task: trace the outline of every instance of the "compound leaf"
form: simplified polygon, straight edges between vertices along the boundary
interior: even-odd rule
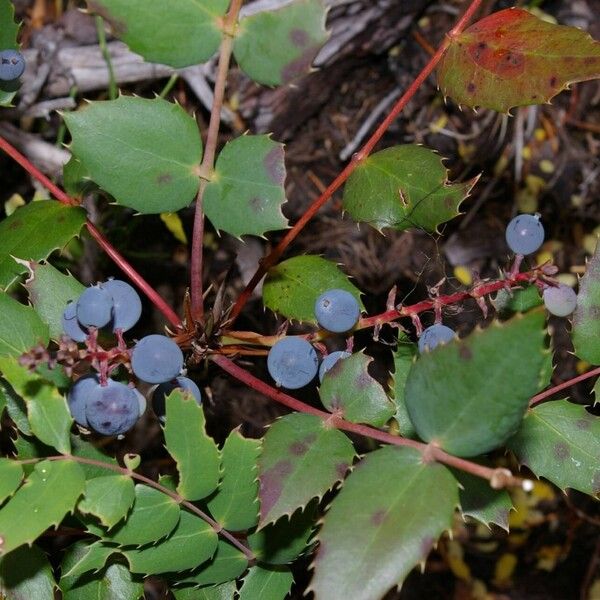
[[[5,554],[24,544],[30,544],[48,528],[59,524],[67,513],[72,511],[78,498],[84,489],[85,479],[82,471],[78,464],[72,461],[40,461],[21,487],[0,511],[0,554]]]
[[[543,310],[537,309],[524,315],[520,314],[502,324],[495,322],[484,330],[477,330],[464,339],[448,343],[420,356],[411,368],[406,385],[406,403],[410,418],[421,439],[435,443],[448,452],[458,456],[476,456],[498,447],[516,432],[527,408],[529,399],[539,388],[540,374],[545,356],[544,339],[546,334]]]
[[[460,104],[490,108],[500,112],[507,112],[511,107],[546,103],[572,83],[600,77],[600,44],[592,39],[589,34],[574,27],[556,25],[540,19],[529,12],[518,8],[510,8],[492,14],[477,22],[460,35],[452,37],[450,44],[439,66],[439,85],[445,95],[449,95]]]
[[[343,433],[327,426],[320,418],[312,415],[296,413],[285,416],[275,422],[269,429],[263,440],[263,447],[258,465],[260,488],[259,494],[261,503],[260,520],[261,528],[285,515],[289,517],[298,508],[305,507],[312,498],[321,498],[325,492],[343,479],[354,458],[354,450],[351,442]]]
[[[167,450],[176,461],[179,474],[179,483],[176,491],[187,500],[198,500],[207,496],[217,488],[219,481],[220,458],[218,449],[212,438],[207,435],[205,428],[205,419],[203,411],[191,394],[185,394],[178,390],[174,390],[166,400],[166,420],[164,431]]]
[[[294,581],[291,571],[286,567],[253,566],[244,578],[242,586],[239,592],[238,600],[255,600],[259,598],[262,600],[284,600],[287,596]]]
[[[358,351],[346,359],[337,361],[325,374],[319,393],[324,406],[331,412],[349,421],[357,423],[365,423],[380,427],[384,425],[394,414],[394,406],[387,396],[383,388],[368,372],[368,366],[373,359]]]
[[[77,507],[80,512],[96,516],[105,527],[111,528],[126,516],[135,499],[135,493],[133,481],[130,477],[123,475],[108,475],[87,480],[83,497]]]
[[[315,302],[320,295],[330,289],[343,289],[353,294],[359,302],[360,306],[364,308],[360,299],[360,292],[349,280],[336,264],[318,256],[305,255],[291,258],[280,263],[269,270],[263,288],[263,301],[265,306],[287,318],[313,323],[317,322],[314,313]]]
[[[278,85],[290,83],[300,77],[309,73],[315,57],[328,38],[328,33],[325,27],[326,9],[322,0],[294,0],[278,10],[266,11],[241,19],[234,46],[234,55],[241,69],[253,80],[266,85]]]
[[[22,466],[17,461],[6,458],[0,458],[0,504],[2,503],[14,493],[20,485],[24,475]]]
[[[559,400],[541,404],[529,410],[518,432],[507,443],[521,464],[525,465],[539,477],[544,477],[562,489],[571,488],[592,495],[600,494],[600,418],[591,414],[582,406],[571,403],[566,400]]]
[[[180,106],[158,98],[153,100],[121,96],[118,100],[94,102],[82,110],[65,114],[64,118],[73,138],[71,150],[89,172],[92,179],[113,196],[118,203],[142,213],[173,212],[189,205],[194,198],[199,186],[199,179],[195,172],[202,155],[202,145],[196,122]]]
[[[5,293],[0,292],[0,313],[2,317],[0,321],[0,357],[5,356],[16,357],[29,350],[39,344],[46,346],[49,340],[48,326],[42,320],[32,307],[23,305]]]
[[[216,229],[223,230],[235,236],[251,234],[260,236],[269,231],[281,229],[287,227],[287,220],[281,211],[281,205],[286,201],[284,185],[286,175],[283,145],[270,139],[268,135],[244,135],[226,144],[217,159],[214,173],[205,190],[204,201],[205,213]]]
[[[345,186],[343,200],[344,208],[355,221],[366,222],[378,230],[390,228],[400,231],[413,227],[435,232],[440,224],[450,220],[459,214],[459,205],[468,195],[476,180],[452,185],[448,181],[448,172],[438,154],[427,148],[415,145],[400,145],[377,152],[364,159],[351,175]]]
[[[370,453],[360,462],[346,480],[342,489],[330,506],[318,536],[320,544],[314,563],[314,575],[310,588],[316,597],[329,599],[380,600],[392,586],[400,584],[414,566],[425,559],[431,547],[443,531],[451,527],[454,511],[458,503],[458,484],[450,472],[440,464],[425,464],[419,451],[407,448],[386,447]]]
[[[44,552],[34,545],[30,547],[21,546],[0,559],[0,592],[3,598],[10,600],[24,600],[28,598],[38,600],[53,600],[54,594],[55,582],[51,566]]]

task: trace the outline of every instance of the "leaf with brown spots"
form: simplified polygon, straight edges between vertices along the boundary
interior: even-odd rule
[[[424,464],[420,452],[408,448],[386,447],[370,453],[357,466],[346,480],[342,489],[332,502],[318,536],[319,545],[314,564],[314,575],[310,588],[317,598],[332,600],[380,600],[392,586],[401,584],[412,568],[425,559],[433,544],[443,532],[451,527],[454,511],[458,503],[458,484],[448,469],[437,463]]]
[[[331,412],[347,420],[357,423],[365,423],[379,427],[384,425],[394,414],[394,406],[382,387],[368,372],[368,366],[373,359],[360,352],[337,362],[332,368],[325,373],[322,385],[319,391],[322,403]]]
[[[352,463],[355,453],[351,442],[344,434],[334,428],[328,428],[320,418],[312,415],[296,413],[285,416],[275,422],[269,429],[263,441],[263,448],[258,464],[259,479],[260,517],[259,528],[262,528],[283,516],[290,516],[299,508],[303,508],[314,498],[320,498],[338,482],[342,480]]]
[[[241,19],[234,47],[234,55],[241,69],[253,80],[266,85],[278,85],[290,83],[310,72],[315,57],[330,35],[325,28],[326,9],[323,0],[294,0],[277,10],[266,11]]]
[[[591,414],[582,406],[563,400],[556,400],[539,405],[529,411],[518,432],[507,442],[507,446],[514,452],[520,463],[526,466],[538,477],[544,477],[562,489],[572,488],[591,495],[598,495],[600,491],[600,418]]]
[[[452,38],[449,47],[440,64],[438,73],[440,89],[460,104],[490,108],[500,112],[506,112],[513,107],[546,103],[572,83],[600,77],[600,43],[592,39],[589,34],[574,27],[556,25],[540,19],[529,12],[518,8],[511,8],[492,14],[476,23],[461,34]]]
[[[206,187],[204,198],[204,210],[214,227],[239,237],[245,235],[262,235],[266,232],[286,228],[288,223],[281,210],[282,204],[286,202],[284,185],[286,174],[283,145],[274,141],[267,135],[245,135],[228,142],[218,156],[213,177]]]

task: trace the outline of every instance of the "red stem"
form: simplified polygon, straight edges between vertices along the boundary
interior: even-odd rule
[[[260,266],[238,298],[232,309],[231,316],[232,321],[236,319],[251,295],[254,289],[267,272],[279,259],[290,244],[319,210],[345,182],[358,166],[370,153],[396,118],[412,98],[416,92],[438,64],[449,45],[453,37],[461,33],[481,4],[482,0],[471,0],[470,5],[451,31],[447,35],[436,52],[399,100],[363,147],[353,156],[351,161],[317,199],[313,203],[273,250],[261,262]]]
[[[600,367],[597,368],[582,374],[548,389],[531,398],[529,406],[533,407],[540,403],[547,398],[559,392],[580,382],[600,374]]]

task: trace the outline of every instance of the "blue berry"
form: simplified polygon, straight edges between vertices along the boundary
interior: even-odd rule
[[[184,358],[181,350],[177,344],[169,338],[163,335],[153,334],[145,337],[138,341],[131,353],[131,363],[134,374],[141,380],[150,383],[164,383],[177,377],[183,367]]]
[[[112,320],[113,306],[113,301],[112,297],[108,291],[98,286],[90,286],[80,296],[77,302],[76,313],[78,322],[84,327],[93,327],[100,328],[105,326]]]
[[[577,295],[571,287],[560,283],[559,285],[546,288],[543,293],[543,299],[546,309],[552,314],[556,316],[563,317],[570,315],[575,309],[577,305]]]
[[[545,232],[538,215],[521,214],[511,220],[506,229],[506,241],[511,250],[516,254],[527,255],[534,253],[540,248],[544,240]]]
[[[318,373],[319,373],[319,379],[322,383],[325,373],[331,369],[339,360],[347,358],[351,356],[350,352],[342,351],[334,351],[326,356],[321,363]]]
[[[456,333],[450,328],[441,324],[434,324],[423,331],[418,341],[418,348],[420,353],[433,350],[436,347],[441,344],[445,344],[453,340]]]
[[[135,289],[130,285],[122,280],[111,279],[101,284],[101,287],[109,292],[113,300],[113,330],[121,329],[123,331],[127,331],[133,327],[138,321],[141,315],[142,309],[141,299]]]
[[[109,379],[106,386],[96,384],[89,394],[86,407],[86,416],[89,426],[99,433],[112,436],[123,434],[133,427],[139,417],[139,402],[134,389],[122,383]]]
[[[360,316],[360,307],[358,302],[354,296],[348,291],[340,289],[331,289],[320,295],[316,301],[314,311],[318,322],[321,327],[331,332],[340,333],[348,331],[355,326]]]
[[[152,396],[152,405],[155,413],[159,419],[164,420],[166,413],[166,399],[174,389],[181,389],[191,394],[199,405],[202,403],[201,391],[193,380],[183,376],[179,376],[175,380],[158,385]]]
[[[23,55],[16,50],[8,49],[10,50],[4,50],[0,52],[0,80],[5,81],[14,81],[20,78],[25,69],[25,61]]]
[[[86,414],[87,401],[91,394],[99,385],[98,378],[94,375],[88,375],[77,380],[70,389],[67,395],[67,401],[70,412],[75,422],[84,427],[88,426]]]
[[[88,334],[81,327],[77,319],[76,312],[76,302],[69,302],[63,312],[62,325],[64,334],[66,335],[76,342],[84,342],[87,338]]]
[[[267,360],[268,371],[278,385],[290,389],[298,389],[308,384],[316,375],[318,368],[318,357],[312,345],[301,337],[287,337],[278,341],[269,352]]]

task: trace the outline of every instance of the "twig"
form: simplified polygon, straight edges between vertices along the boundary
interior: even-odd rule
[[[600,366],[592,370],[575,377],[542,392],[531,398],[529,406],[530,408],[535,406],[554,394],[559,392],[580,382],[600,374]]]

